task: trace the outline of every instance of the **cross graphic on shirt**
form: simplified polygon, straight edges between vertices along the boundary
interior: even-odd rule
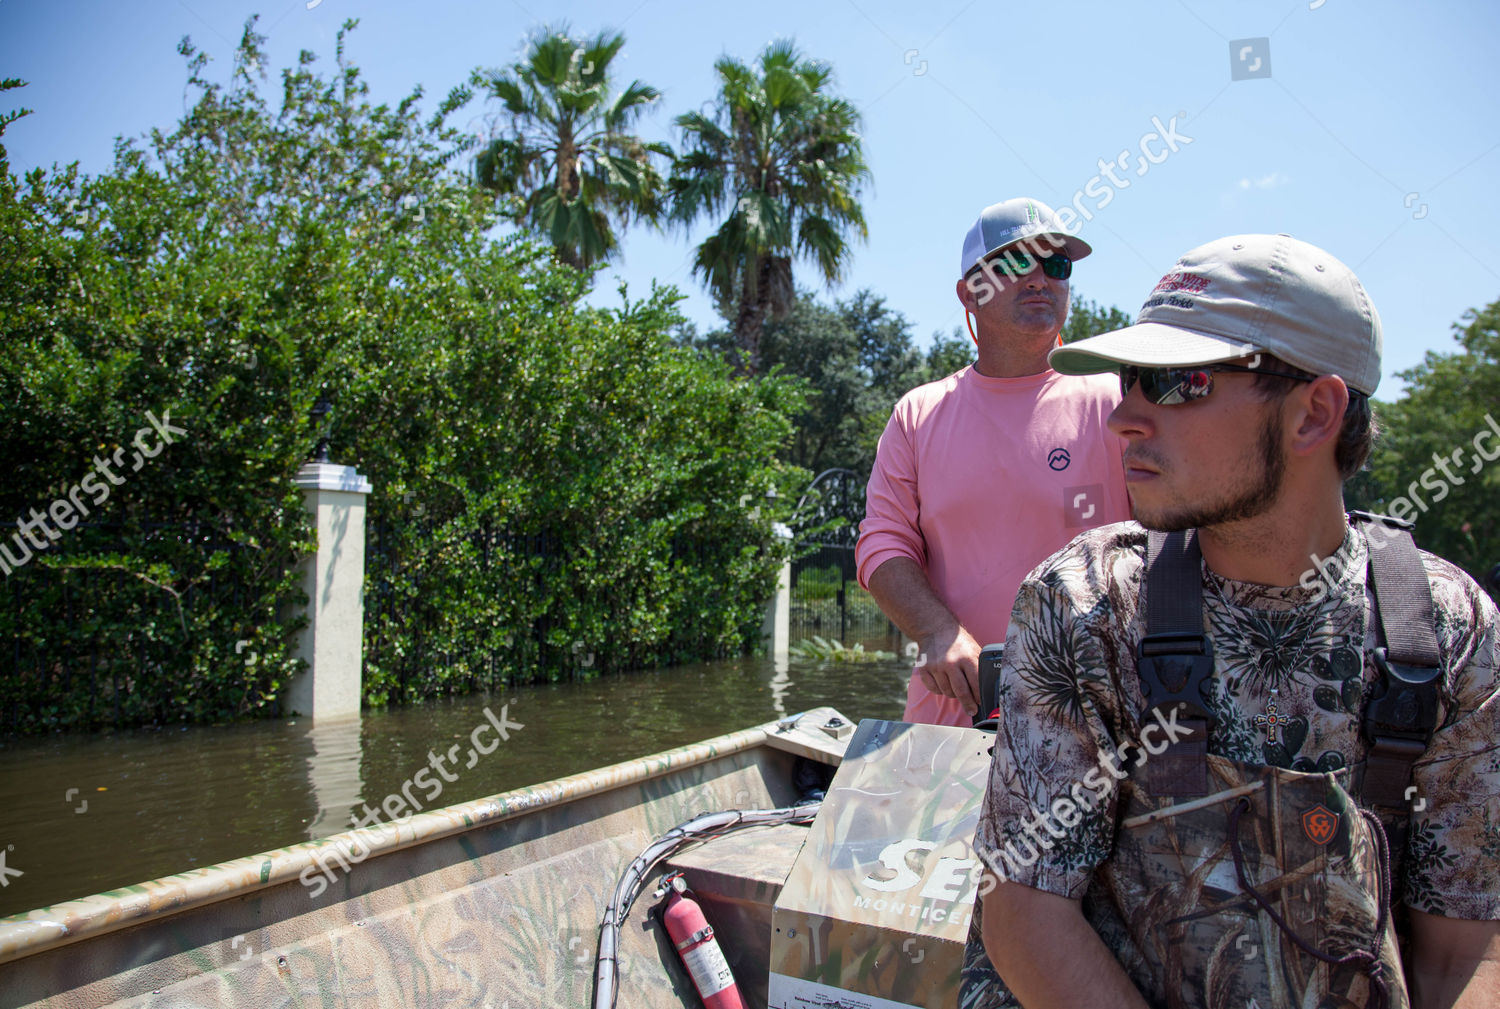
[[[1267,704],[1265,713],[1254,716],[1253,721],[1256,727],[1266,730],[1267,743],[1277,743],[1277,732],[1280,727],[1290,722],[1290,718],[1278,714],[1277,709],[1276,697],[1278,690],[1273,687],[1271,691],[1272,697]]]

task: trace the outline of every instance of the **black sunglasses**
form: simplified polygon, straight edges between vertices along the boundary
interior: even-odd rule
[[[1145,399],[1156,405],[1178,405],[1207,397],[1213,390],[1213,372],[1224,371],[1277,376],[1305,382],[1314,380],[1306,376],[1231,364],[1214,364],[1189,367],[1144,368],[1124,364],[1119,369],[1122,397],[1127,396],[1131,388],[1139,382]]]
[[[1071,275],[1073,260],[1063,253],[1054,253],[1044,257],[1011,251],[1003,253],[983,262],[977,268],[982,270],[986,267],[1003,276],[1023,276],[1033,271],[1039,263],[1045,276],[1054,279],[1068,279]]]

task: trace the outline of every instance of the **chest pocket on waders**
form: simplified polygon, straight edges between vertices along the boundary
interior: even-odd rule
[[[1167,1009],[1233,1009],[1312,1006],[1321,1009],[1408,1005],[1390,913],[1390,893],[1384,835],[1373,815],[1360,810],[1338,778],[1348,772],[1306,773],[1243,764],[1210,754],[1205,757],[1210,792],[1195,799],[1153,795],[1134,778],[1123,786],[1121,823],[1113,857],[1101,870],[1154,985],[1146,997]]]
[[[1391,857],[1380,817],[1359,805],[1347,787],[1351,772],[1309,773],[1240,763],[1206,752],[1214,720],[1201,691],[1213,674],[1212,642],[1202,631],[1201,556],[1192,535],[1151,533],[1147,552],[1145,636],[1136,651],[1147,712],[1174,713],[1187,732],[1122,785],[1122,820],[1113,857],[1101,870],[1102,881],[1136,947],[1133,974],[1149,999],[1168,1009],[1233,1009],[1285,1007],[1404,1009],[1408,1003],[1392,915]],[[1405,840],[1405,788],[1436,723],[1437,646],[1432,629],[1430,593],[1416,548],[1405,531],[1383,559],[1370,552],[1377,607],[1397,615],[1381,632],[1391,648],[1375,653],[1383,676],[1363,726],[1372,747],[1365,778],[1365,793],[1393,828],[1398,861]]]

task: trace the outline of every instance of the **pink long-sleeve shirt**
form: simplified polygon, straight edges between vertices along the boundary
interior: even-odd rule
[[[867,588],[872,573],[893,557],[908,557],[923,567],[936,593],[980,644],[1004,641],[1016,592],[1025,574],[1083,530],[1131,517],[1121,458],[1124,442],[1108,430],[1105,422],[1119,400],[1119,381],[1113,374],[1069,378],[1050,371],[1014,379],[982,376],[971,365],[944,379],[911,390],[897,404],[881,438],[867,490],[867,508],[856,550],[858,581]],[[957,701],[930,692],[914,672],[909,684],[905,719],[912,722],[969,725],[970,718]]]

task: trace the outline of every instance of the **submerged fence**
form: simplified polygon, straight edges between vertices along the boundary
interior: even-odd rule
[[[421,523],[417,530],[380,521],[370,523],[367,543],[364,612],[364,657],[367,679],[371,671],[394,678],[395,694],[406,694],[435,667],[456,675],[444,676],[445,693],[502,686],[555,676],[559,668],[591,669],[599,661],[585,643],[575,652],[570,642],[557,646],[554,622],[547,614],[522,621],[504,621],[491,636],[453,627],[457,616],[442,614],[444,591],[436,586],[449,573],[410,551],[411,543],[431,544],[434,522]],[[567,561],[552,535],[516,535],[493,527],[472,530],[457,547],[468,553],[474,574],[498,593],[542,592]],[[502,566],[514,577],[502,577]]]
[[[847,643],[894,635],[898,632],[866,590],[859,586],[856,576],[854,546],[819,542],[799,545],[799,557],[792,562],[790,623],[792,641],[804,640],[816,635]]]
[[[155,522],[132,525],[80,523],[70,534],[0,579],[0,734],[237,718],[254,713],[275,717],[287,713],[291,662],[284,644],[278,660],[268,653],[267,641],[285,639],[302,609],[290,604],[276,614],[256,615],[270,580],[297,566],[297,556],[271,557],[214,525]],[[434,523],[369,522],[364,577],[363,651],[366,698],[380,704],[574,676],[641,665],[671,665],[714,649],[703,641],[712,628],[677,626],[649,651],[603,634],[572,631],[558,616],[557,596],[579,591],[568,576],[569,552],[550,534],[516,534],[502,528],[484,527],[452,539],[434,538]],[[661,562],[690,576],[697,571],[709,582],[724,567],[712,544],[674,540]],[[709,603],[715,588],[687,586],[682,591]],[[253,567],[263,576],[260,585],[246,580]],[[162,562],[143,566],[141,556],[162,557]]]
[[[325,599],[329,583],[307,579],[306,534],[297,531],[273,544],[246,532],[245,517],[219,513],[212,520],[80,525],[41,554],[10,565],[0,586],[0,733],[233,719],[308,710],[288,693],[301,665],[302,628],[314,626],[299,600]],[[518,533],[501,523],[443,524],[428,516],[395,518],[370,512],[361,517],[363,570],[352,583],[363,611],[338,654],[363,651],[363,682],[353,681],[355,703],[383,704],[617,669],[649,667],[736,653],[755,637],[766,604],[764,581],[747,577],[760,562],[712,525],[661,538],[637,570],[600,567],[595,544],[566,542],[547,532]],[[790,565],[787,607],[792,642],[818,635],[851,644],[896,633],[873,600],[856,582],[853,545],[864,487],[832,480],[810,497],[801,542]],[[338,526],[328,548],[342,557]],[[281,521],[289,528],[302,517],[289,510]]]
[[[797,507],[798,543],[791,570],[790,636],[793,641],[805,640],[815,635],[847,643],[897,635],[899,630],[888,620],[869,593],[857,584],[855,547],[865,510],[865,476],[848,469],[836,468],[823,471],[812,481]]]

